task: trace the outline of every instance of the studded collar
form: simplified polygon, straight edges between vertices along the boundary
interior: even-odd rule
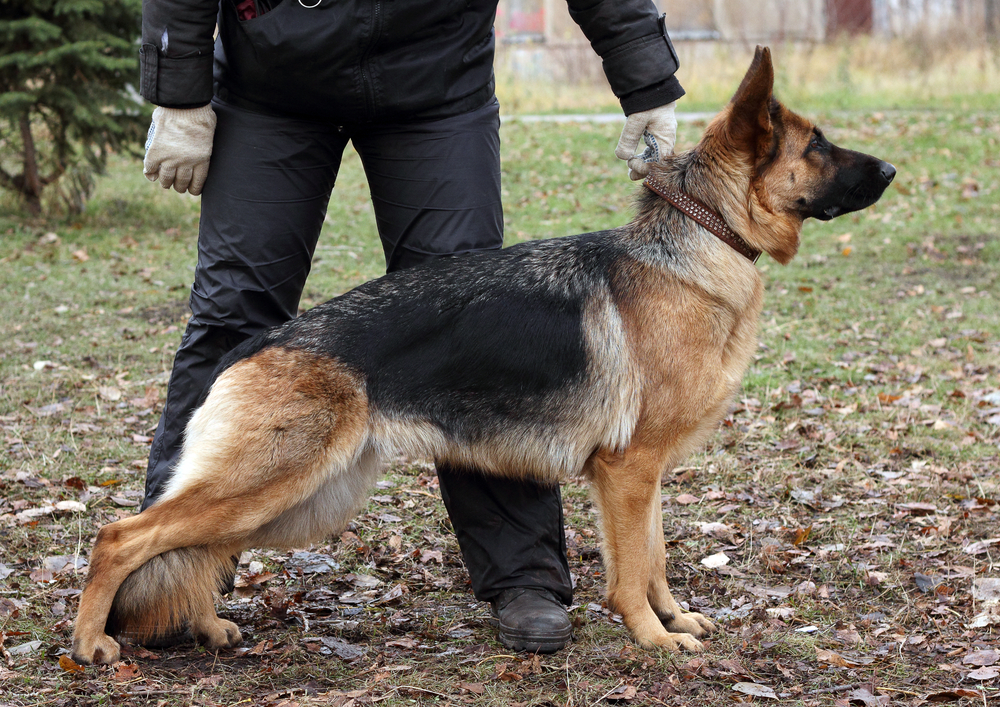
[[[718,214],[693,197],[677,189],[664,184],[651,175],[644,180],[644,185],[704,227],[736,251],[755,264],[762,252],[754,248],[728,226]]]

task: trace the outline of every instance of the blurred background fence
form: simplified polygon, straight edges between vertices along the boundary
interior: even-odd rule
[[[960,72],[959,82],[976,73],[976,62],[981,73],[995,73],[1000,63],[1000,0],[654,0],[665,15],[667,26],[685,72],[709,65],[705,73],[713,77],[719,76],[716,65],[738,64],[740,72],[746,68],[742,58],[757,44],[768,44],[810,59],[824,48],[849,45],[858,48],[858,60],[870,69],[931,71],[944,55],[967,54],[971,48],[982,53],[969,64],[970,72]],[[546,80],[561,85],[602,85],[604,81],[601,63],[584,36],[570,18],[564,0],[501,0],[496,21],[498,44],[498,74],[502,81]],[[942,83],[955,82],[957,75],[953,71]],[[823,62],[838,64],[826,54]]]

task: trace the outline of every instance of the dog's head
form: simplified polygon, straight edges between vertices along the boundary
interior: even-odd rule
[[[788,262],[797,252],[802,221],[810,217],[826,220],[870,206],[878,200],[895,175],[895,167],[875,157],[834,146],[813,123],[783,107],[773,96],[774,75],[769,49],[758,46],[751,66],[729,105],[710,125],[697,149],[705,160],[720,163],[736,199],[747,198],[743,209],[732,203],[719,205],[738,223],[731,224],[743,237],[782,263]],[[742,215],[733,209],[745,212],[746,222],[739,223]]]

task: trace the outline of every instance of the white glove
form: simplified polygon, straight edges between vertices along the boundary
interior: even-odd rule
[[[637,181],[645,178],[649,172],[649,163],[662,162],[666,155],[672,154],[676,138],[677,123],[675,115],[676,101],[650,110],[632,114],[628,116],[615,152],[617,158],[627,161],[630,180]],[[646,145],[645,150],[640,154],[635,153],[641,136]]]
[[[209,104],[199,108],[182,108],[155,107],[145,146],[146,152],[143,167],[144,175],[151,181],[159,180],[162,187],[167,190],[172,186],[178,193],[188,191],[193,195],[200,194],[207,177],[217,117]]]

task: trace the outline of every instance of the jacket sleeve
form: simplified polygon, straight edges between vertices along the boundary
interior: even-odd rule
[[[142,42],[140,48],[140,94],[155,105],[170,107],[197,107],[211,103],[213,91],[213,63],[214,35],[220,0],[143,0],[142,25]]]
[[[603,61],[603,68],[614,93],[619,99],[626,115],[660,106],[684,96],[684,91],[674,75],[680,64],[665,28],[664,18],[659,15],[651,0],[568,0],[570,15],[579,26]]]

